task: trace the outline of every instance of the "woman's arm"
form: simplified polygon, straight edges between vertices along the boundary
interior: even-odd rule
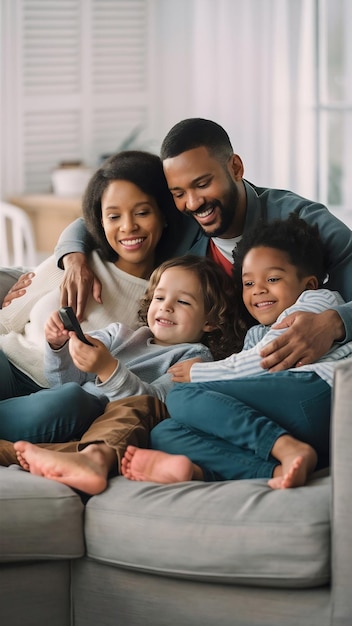
[[[15,299],[10,306],[0,309],[0,334],[6,334],[12,331],[18,332],[22,332],[26,323],[29,321],[31,310],[41,297],[59,286],[62,279],[62,271],[57,268],[53,255],[41,263],[36,269],[36,274],[25,294],[20,298]]]
[[[26,289],[30,286],[35,275],[35,273],[31,270],[24,274],[25,268],[10,268],[7,270],[5,268],[0,270],[0,303],[2,302],[1,308],[4,308],[10,304],[13,300],[22,296],[26,293]]]

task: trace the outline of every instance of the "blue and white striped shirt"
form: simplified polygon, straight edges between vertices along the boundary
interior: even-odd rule
[[[206,363],[196,363],[192,366],[190,374],[192,382],[203,382],[217,380],[227,380],[251,376],[266,375],[270,372],[261,367],[262,358],[259,353],[266,345],[288,329],[274,329],[270,326],[260,324],[249,329],[245,338],[243,351],[235,353],[223,360]],[[278,318],[276,323],[280,322],[289,314],[299,311],[305,311],[319,313],[344,303],[340,293],[324,289],[317,290],[307,290],[303,292],[292,306],[284,310]],[[313,371],[332,387],[335,368],[341,360],[352,356],[352,341],[342,345],[337,343],[320,359],[314,363],[296,368],[290,368],[290,371],[297,373]]]

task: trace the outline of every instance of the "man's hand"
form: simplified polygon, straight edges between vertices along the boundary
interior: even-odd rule
[[[197,358],[190,359],[180,362],[176,363],[169,368],[168,373],[172,374],[172,382],[190,382],[190,371],[193,364],[198,362],[202,362],[201,358],[197,357]]]
[[[82,253],[75,252],[64,256],[63,263],[65,269],[65,273],[63,281],[60,287],[61,293],[60,306],[71,306],[80,322],[84,320],[84,313],[88,298],[91,292],[96,302],[102,304],[101,292],[102,288],[101,283],[89,267],[86,256]]]
[[[4,299],[2,304],[2,308],[4,308],[9,305],[10,305],[13,300],[22,296],[26,293],[26,288],[30,285],[35,274],[34,272],[29,272],[20,276],[16,283],[14,284],[6,295]]]
[[[338,313],[333,310],[328,310],[318,314],[307,312],[296,312],[289,315],[279,324],[274,324],[272,329],[288,329],[277,338],[268,344],[261,352],[262,359],[261,366],[271,372],[279,371],[312,363],[316,361],[328,352],[334,341],[344,340],[345,332],[344,325]]]

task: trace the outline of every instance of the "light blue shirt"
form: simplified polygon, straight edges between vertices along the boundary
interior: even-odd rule
[[[105,328],[88,334],[100,340],[118,361],[118,365],[108,380],[103,383],[92,373],[83,372],[75,366],[69,353],[68,342],[59,350],[52,350],[47,343],[45,349],[45,371],[50,387],[61,385],[68,382],[77,382],[89,393],[99,396],[105,395],[110,401],[135,395],[152,395],[163,401],[172,385],[171,375],[167,373],[168,368],[178,361],[198,357],[210,362],[213,358],[208,348],[200,343],[185,343],[168,346],[161,346],[153,343],[153,335],[147,326],[142,327],[135,331],[120,323],[113,323]]]

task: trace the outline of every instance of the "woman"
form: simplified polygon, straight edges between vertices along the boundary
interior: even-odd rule
[[[83,215],[98,250],[92,253],[92,266],[103,287],[101,305],[91,296],[86,309],[86,320],[81,324],[85,333],[103,327],[114,321],[120,321],[133,328],[137,326],[138,304],[146,288],[148,279],[153,270],[163,259],[164,238],[172,208],[172,200],[166,184],[160,159],[154,155],[139,151],[126,151],[113,156],[96,171],[89,183],[83,199]],[[43,367],[43,354],[45,343],[44,326],[48,317],[60,304],[60,284],[62,280],[62,271],[57,268],[54,258],[50,257],[37,268],[35,276],[25,295],[0,311],[0,347],[2,351],[0,367],[0,376],[9,383],[2,384],[0,392],[0,437],[8,438],[8,431],[1,433],[1,425],[16,420],[18,429],[23,427],[23,436],[33,441],[59,441],[78,436],[104,409],[106,403],[96,402],[96,411],[87,418],[84,405],[78,405],[75,414],[72,400],[67,411],[53,402],[49,421],[47,411],[42,415],[34,393],[48,386]],[[18,410],[17,396],[27,395],[28,414],[31,403],[35,403],[37,419],[29,421],[23,410]]]

